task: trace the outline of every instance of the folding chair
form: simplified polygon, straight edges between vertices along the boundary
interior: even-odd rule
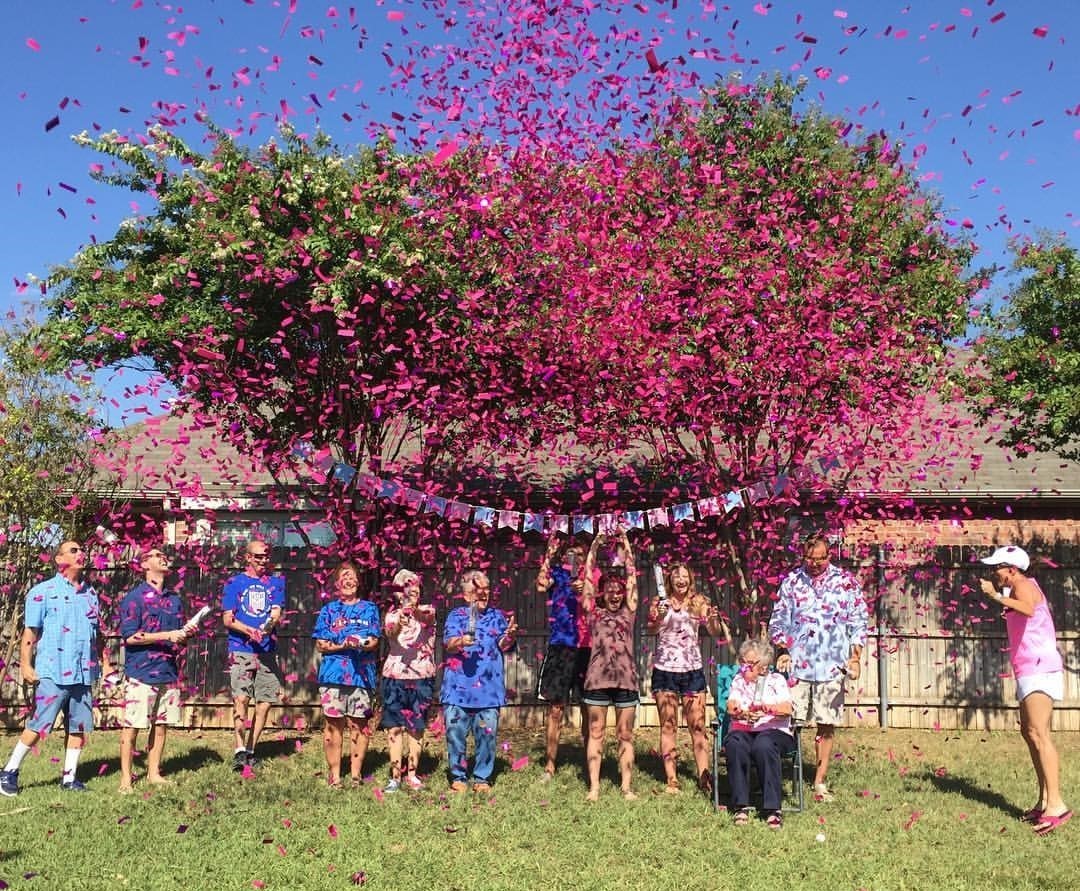
[[[718,665],[716,673],[715,700],[716,706],[716,715],[711,725],[714,733],[712,759],[713,781],[713,802],[714,810],[720,810],[720,797],[718,775],[723,745],[730,723],[730,718],[727,712],[727,703],[733,678],[737,670],[737,665]],[[805,809],[805,795],[801,741],[801,724],[792,720],[792,743],[790,749],[781,754],[782,765],[789,762],[794,802],[783,807],[786,812],[800,813]]]

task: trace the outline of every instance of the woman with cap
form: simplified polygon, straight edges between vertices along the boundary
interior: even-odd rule
[[[1004,608],[1011,662],[1016,680],[1022,736],[1027,744],[1039,784],[1039,797],[1034,807],[1023,814],[1023,819],[1033,824],[1036,832],[1042,835],[1049,834],[1071,819],[1072,814],[1062,798],[1059,780],[1059,757],[1049,733],[1054,700],[1062,700],[1064,693],[1063,661],[1056,645],[1055,629],[1045,596],[1037,582],[1026,574],[1030,564],[1029,556],[1022,548],[1010,545],[998,548],[981,562],[992,567],[991,577],[980,581],[981,590]]]

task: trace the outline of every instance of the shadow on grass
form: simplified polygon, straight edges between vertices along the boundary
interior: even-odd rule
[[[950,774],[941,776],[932,771],[928,770],[924,777],[941,792],[961,795],[966,799],[1000,811],[1010,816],[1018,818],[1024,813],[1019,807],[988,787],[979,785],[964,777]]]

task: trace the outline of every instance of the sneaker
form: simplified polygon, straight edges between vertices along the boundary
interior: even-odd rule
[[[260,765],[261,761],[256,757],[254,753],[249,751],[245,753],[245,760],[246,764],[249,768],[254,769]]]
[[[0,772],[0,794],[10,797],[18,796],[19,792],[18,779],[19,770],[4,770]]]
[[[411,791],[422,791],[425,787],[423,781],[415,775],[410,775],[406,778],[405,783]]]
[[[76,779],[69,780],[71,781],[61,783],[61,790],[67,792],[85,792],[89,791],[84,783]]]
[[[834,801],[835,797],[825,783],[819,783],[814,785],[814,800],[817,802],[822,802],[829,803]]]
[[[386,793],[395,793],[399,791],[401,785],[399,780],[395,778],[391,778],[385,786],[383,791]]]
[[[249,765],[247,753],[242,751],[239,751],[234,754],[232,765],[232,769],[236,772],[241,772]]]

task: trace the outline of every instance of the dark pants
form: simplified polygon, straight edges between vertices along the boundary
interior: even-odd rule
[[[732,731],[725,737],[724,744],[733,809],[747,807],[750,803],[750,767],[752,761],[762,785],[763,799],[763,809],[767,811],[779,811],[782,805],[782,784],[781,755],[792,747],[792,736],[780,730],[771,729],[758,732]]]

